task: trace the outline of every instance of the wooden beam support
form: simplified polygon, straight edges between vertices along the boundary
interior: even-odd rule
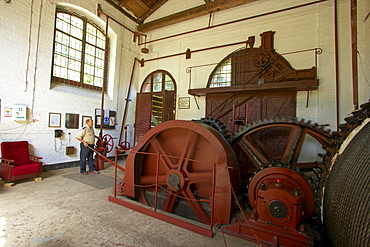
[[[145,32],[149,31],[174,24],[189,20],[195,18],[210,14],[210,12],[215,12],[228,9],[253,2],[257,1],[259,0],[214,0],[214,2],[210,2],[193,8],[164,17],[144,24],[139,24],[138,31]]]
[[[145,12],[144,14],[139,17],[138,18],[139,21],[142,22],[153,13],[160,7],[169,0],[161,0],[159,1]]]
[[[122,7],[117,4],[117,3],[112,0],[104,0],[107,2],[117,9],[127,17],[136,23],[140,24],[139,23],[139,21],[134,17],[130,14],[124,10],[123,9]]]
[[[121,6],[123,6],[128,2],[130,1],[128,0],[120,0],[119,2],[119,6],[123,7]]]
[[[198,96],[204,96],[208,94],[223,93],[236,93],[234,94],[249,92],[274,90],[275,91],[283,90],[284,91],[288,90],[301,91],[314,90],[318,88],[319,82],[317,79],[309,79],[305,80],[291,81],[286,81],[274,83],[256,84],[247,85],[243,86],[221,87],[217,88],[208,88],[192,89],[188,89],[188,94]]]

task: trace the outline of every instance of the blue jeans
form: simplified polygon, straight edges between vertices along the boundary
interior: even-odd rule
[[[82,142],[80,144],[80,172],[82,173],[86,172],[86,161],[87,159],[89,170],[90,172],[95,171],[94,165],[93,152],[93,151],[89,149],[90,148],[84,146]],[[93,144],[89,144],[87,145],[91,148],[95,148]]]

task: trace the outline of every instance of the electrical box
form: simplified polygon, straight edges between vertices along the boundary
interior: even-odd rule
[[[64,131],[60,129],[56,129],[55,131],[54,129],[55,135],[54,136],[55,138],[59,138],[62,137],[63,132]]]
[[[27,119],[27,107],[22,105],[15,105],[13,108],[13,119],[16,121],[26,121]]]

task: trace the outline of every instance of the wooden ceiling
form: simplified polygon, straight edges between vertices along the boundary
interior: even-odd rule
[[[185,10],[181,11],[177,11],[174,9],[172,14],[150,22],[145,22],[146,19],[169,0],[105,0],[109,3],[118,9],[124,14],[138,24],[138,30],[143,32],[152,30],[170,25],[176,23],[184,21],[209,14],[215,12],[235,7],[241,5],[257,1],[259,0],[203,0],[204,4]]]

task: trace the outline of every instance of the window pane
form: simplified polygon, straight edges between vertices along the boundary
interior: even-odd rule
[[[150,78],[152,77],[149,77],[144,83],[143,85],[142,92],[151,92],[151,82]]]
[[[162,73],[154,73],[153,76],[153,92],[158,92],[162,91]]]
[[[165,78],[165,90],[172,91],[174,90],[174,85],[172,79],[171,80],[170,76],[166,75]]]
[[[81,30],[83,29],[83,21],[82,19],[75,16],[71,16],[71,24],[75,27]]]
[[[70,15],[66,13],[58,12],[57,14],[57,18],[58,18],[67,22],[71,21],[70,20]]]
[[[90,74],[85,74],[84,77],[84,83],[86,84],[93,85],[93,76]]]
[[[68,74],[68,78],[69,80],[78,81],[80,80],[80,75],[79,71],[77,71],[69,70]]]
[[[89,23],[87,23],[87,33],[92,34],[94,36],[96,36],[96,28],[92,25]]]
[[[219,67],[216,71],[213,77],[209,86],[210,88],[219,87],[224,87],[231,86],[231,57],[228,59],[222,64]]]
[[[95,68],[95,76],[98,77],[103,78],[104,74],[104,73],[103,69]]]
[[[97,44],[96,44],[99,48],[104,49],[105,47],[105,39],[102,39],[98,38],[97,40]]]
[[[79,40],[72,37],[70,39],[70,47],[71,47],[77,50],[82,50],[82,42]]]
[[[87,42],[93,45],[96,45],[96,37],[90,34],[87,34],[86,39]]]
[[[105,60],[96,58],[95,61],[95,66],[99,68],[102,68],[103,70],[104,65],[104,61]]]
[[[95,78],[94,85],[98,87],[102,87],[103,85],[103,79],[101,78]]]
[[[104,59],[104,51],[99,49],[96,49],[96,57],[101,58],[99,59]]]
[[[90,45],[86,44],[86,53],[91,55],[95,55],[95,47],[94,47]]]

